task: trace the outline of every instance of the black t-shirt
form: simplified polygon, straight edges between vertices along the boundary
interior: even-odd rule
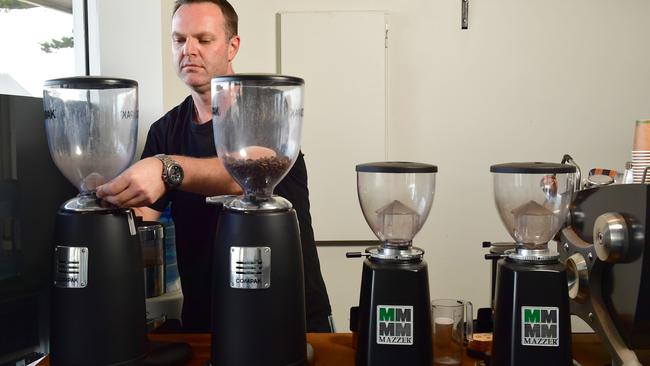
[[[168,193],[151,207],[161,212],[171,201],[171,212],[175,227],[177,258],[184,298],[182,317],[184,331],[204,332],[209,331],[210,318],[211,270],[212,246],[214,242],[218,217],[218,208],[205,202],[205,196],[179,190],[175,190]],[[328,316],[332,313],[327,292],[322,276],[311,223],[310,208],[307,184],[307,172],[303,155],[301,152],[291,170],[276,187],[274,192],[290,201],[297,213],[299,224],[303,256],[307,321],[307,332],[330,332]],[[213,157],[217,155],[214,140],[212,123],[194,124],[194,104],[190,95],[179,105],[167,113],[152,125],[149,131],[143,153],[142,158],[162,154],[198,157]]]

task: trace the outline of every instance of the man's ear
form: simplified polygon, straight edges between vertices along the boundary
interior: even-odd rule
[[[235,35],[230,39],[228,51],[228,62],[232,62],[235,57],[236,56],[239,49],[240,43],[240,37],[239,35]]]

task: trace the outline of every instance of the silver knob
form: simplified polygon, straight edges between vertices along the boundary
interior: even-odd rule
[[[593,238],[594,244],[598,258],[602,261],[613,263],[622,262],[626,260],[629,246],[629,241],[628,226],[623,215],[616,213],[606,213],[599,216],[594,223],[593,234]]]
[[[580,303],[584,303],[589,297],[589,276],[588,265],[583,255],[579,253],[576,253],[567,258],[566,263],[569,297],[574,300]]]

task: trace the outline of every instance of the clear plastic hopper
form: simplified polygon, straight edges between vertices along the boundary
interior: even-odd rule
[[[433,201],[435,190],[435,178],[437,170],[436,166],[426,164],[405,162],[382,162],[357,165],[357,188],[360,205],[366,220],[374,233],[382,242],[385,247],[406,247],[410,246],[414,237],[419,231],[428,217]]]
[[[281,208],[287,205],[288,201],[273,195],[273,189],[288,172],[299,155],[303,110],[303,93],[304,81],[300,78],[278,75],[249,75],[241,74],[212,78],[213,129],[217,152],[229,174],[237,181],[244,191],[244,195],[227,202],[228,207],[239,209]]]
[[[494,199],[501,219],[506,228],[520,249],[543,251],[547,249],[548,243],[555,235],[563,225],[566,219],[574,190],[575,166],[551,163],[528,162],[526,163],[511,163],[494,165],[489,169],[493,173],[494,183]]]
[[[80,192],[79,197],[72,202],[66,203],[66,208],[75,209],[90,208],[96,204],[95,190],[98,186],[107,182],[119,175],[131,164],[135,153],[138,127],[138,83],[132,80],[98,77],[71,77],[45,81],[43,101],[45,116],[45,125],[50,153],[56,165],[64,175]]]

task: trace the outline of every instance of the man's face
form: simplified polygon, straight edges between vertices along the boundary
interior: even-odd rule
[[[237,53],[239,45],[239,37],[235,36],[228,40],[225,31],[225,19],[219,7],[211,2],[204,2],[181,5],[172,18],[172,50],[175,67],[177,74],[182,81],[191,88],[200,92],[210,91],[210,78],[233,73],[231,63]]]

